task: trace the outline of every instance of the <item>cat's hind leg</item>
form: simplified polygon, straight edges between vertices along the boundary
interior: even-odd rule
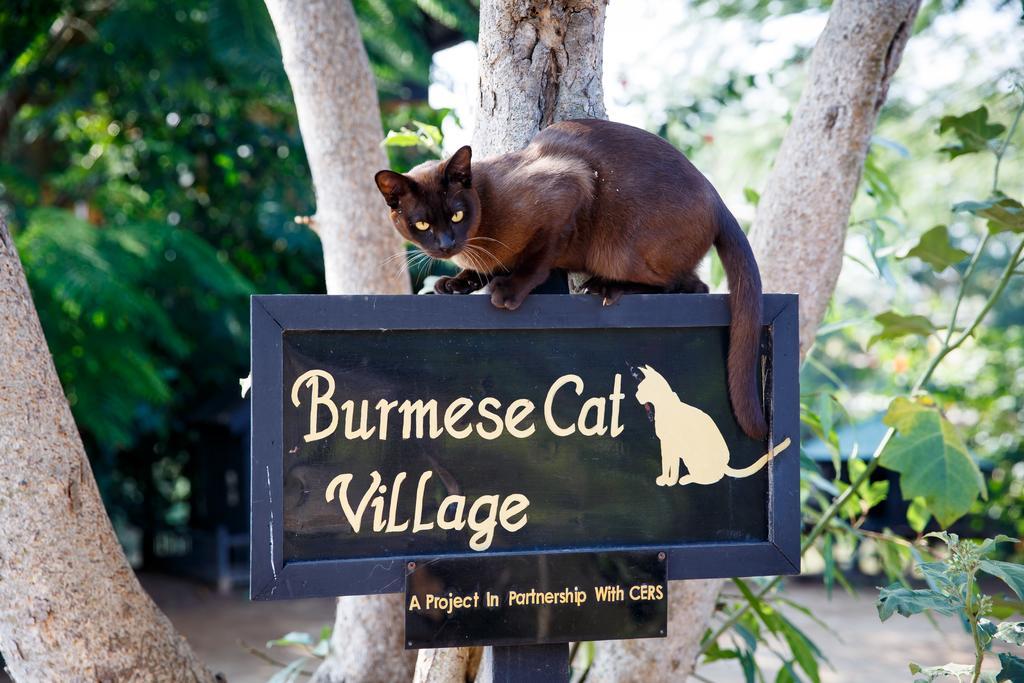
[[[670,287],[669,291],[679,293],[700,293],[705,294],[709,292],[709,287],[697,276],[695,272],[688,272],[679,277],[674,284]]]
[[[602,303],[606,306],[613,305],[625,294],[660,293],[665,290],[654,286],[637,283],[624,282],[611,280],[597,276],[593,276],[584,283],[582,288],[585,292],[602,297]]]
[[[678,485],[682,486],[690,484],[695,483],[695,479],[693,475],[687,474],[682,477],[678,480]]]

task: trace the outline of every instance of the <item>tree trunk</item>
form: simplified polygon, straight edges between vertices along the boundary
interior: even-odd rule
[[[376,87],[350,0],[266,0],[281,48],[284,66],[292,87],[298,118],[316,195],[317,209],[311,223],[323,246],[328,294],[399,294],[411,291],[405,272],[396,277],[384,261],[404,248],[400,236],[388,221],[386,208],[372,178],[376,172],[387,167],[387,158],[380,144],[383,138]],[[317,671],[313,681],[359,683],[409,680],[416,659],[403,648],[403,601],[399,595],[339,598],[330,655]]]
[[[821,37],[813,51],[808,81],[776,160],[761,200],[750,240],[760,266],[764,291],[797,292],[800,296],[800,331],[802,355],[809,349],[835,287],[841,267],[850,208],[857,189],[871,134],[911,31],[920,0],[837,0]],[[685,680],[696,666],[695,658],[700,640],[710,618],[722,580],[673,584],[670,593],[669,639],[599,643],[588,682]]]
[[[602,82],[603,46],[606,0],[482,0],[480,7],[479,56],[479,103],[473,142],[474,155],[478,158],[520,149],[526,146],[538,131],[554,122],[574,118],[606,118]]]
[[[910,36],[920,0],[839,0],[833,5],[829,20],[812,54],[808,80],[765,187],[750,236],[766,291],[795,292],[800,294],[800,336],[802,353],[809,349],[830,300],[841,269],[850,208],[857,191],[870,140],[891,79],[899,65],[905,45]]]
[[[522,149],[540,130],[554,122],[575,118],[606,118],[602,82],[603,46],[606,0],[482,0],[480,4],[480,25],[478,45],[479,75],[479,96],[477,117],[472,144],[475,159]],[[417,664],[417,680],[428,671],[444,671],[447,678],[434,677],[428,680],[462,681],[467,677],[466,664],[479,654],[466,649],[421,651]]]
[[[311,224],[323,246],[328,294],[409,294],[410,286],[404,272],[396,276],[383,262],[404,248],[402,240],[387,218],[387,212],[373,179],[375,172],[387,167],[387,158],[380,144],[383,138],[376,87],[350,0],[266,0],[281,48],[284,66],[292,88],[299,124],[315,190],[317,208]]]
[[[692,671],[702,636],[712,615],[723,579],[669,582],[668,638],[662,639],[610,641],[606,643],[598,643],[590,673],[587,678],[588,683],[617,683],[625,681],[685,681]]]
[[[103,506],[91,469],[50,355],[11,236],[0,215],[0,491],[0,647],[11,675],[21,681],[211,681],[215,680],[139,584],[117,540]]]

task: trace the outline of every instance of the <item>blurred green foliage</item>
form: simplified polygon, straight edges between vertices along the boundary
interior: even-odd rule
[[[322,292],[323,263],[316,235],[291,219],[314,211],[314,200],[290,91],[270,19],[262,0],[15,0],[0,7],[0,207],[11,225],[55,361],[114,520],[153,516],[164,521],[187,521],[189,483],[183,473],[188,460],[207,456],[199,423],[237,397],[238,378],[248,373],[248,294],[256,292]],[[384,128],[399,128],[414,119],[437,123],[446,114],[434,112],[425,103],[432,52],[475,35],[477,8],[471,0],[421,0],[403,3],[356,0],[355,5],[381,92]],[[410,165],[420,160],[414,151],[392,150],[393,163]]]

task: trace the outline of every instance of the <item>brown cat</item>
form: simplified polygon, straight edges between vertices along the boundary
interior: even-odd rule
[[[760,274],[745,235],[709,181],[678,150],[658,136],[627,125],[598,120],[575,120],[556,123],[543,130],[521,151],[471,162],[471,148],[463,147],[446,160],[423,163],[404,175],[383,169],[374,178],[391,211],[391,219],[398,231],[433,258],[449,259],[463,269],[457,276],[440,278],[435,288],[441,294],[467,294],[490,283],[492,304],[512,310],[556,268],[591,274],[585,288],[611,303],[628,292],[709,292],[695,271],[713,244],[717,249],[729,281],[732,316],[728,370],[730,400],[740,426],[751,438],[764,439],[767,431],[757,380],[762,308]]]

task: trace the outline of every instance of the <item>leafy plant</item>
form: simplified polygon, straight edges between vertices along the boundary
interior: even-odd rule
[[[997,674],[982,671],[983,660],[995,640],[1018,646],[1024,643],[1024,622],[1007,622],[995,623],[985,618],[992,613],[993,600],[979,588],[979,574],[986,573],[1003,581],[1020,599],[1024,599],[1024,566],[989,559],[997,543],[1017,541],[1004,535],[978,543],[958,538],[956,534],[938,532],[927,534],[947,543],[948,555],[944,561],[921,562],[916,565],[929,584],[929,588],[913,590],[897,582],[881,590],[877,604],[879,616],[883,623],[895,613],[907,617],[929,611],[947,615],[958,615],[967,623],[975,651],[975,662],[969,665],[949,663],[944,665],[925,667],[915,663],[909,664],[916,681],[927,682],[952,676],[961,681],[993,683],[1008,681],[1019,683],[1024,669],[1024,659],[1014,654],[1002,653],[998,655],[1002,668]]]
[[[441,144],[443,138],[440,127],[420,121],[413,120],[411,124],[415,127],[411,129],[406,125],[397,130],[389,130],[382,144],[387,147],[422,147],[433,157],[438,158],[442,156]],[[442,111],[441,119],[449,112]]]
[[[190,330],[163,305],[170,296],[211,297],[242,302],[254,286],[228,263],[222,262],[207,243],[189,231],[163,223],[144,222],[98,228],[60,209],[42,208],[31,213],[27,228],[15,238],[61,380],[78,425],[101,445],[111,449],[130,447],[141,430],[137,422],[149,419],[149,429],[163,429],[166,423],[152,420],[172,401],[177,365],[192,347]],[[223,325],[219,333],[239,347],[244,343],[242,312],[238,308],[212,311],[200,304],[194,313],[210,326]]]
[[[873,547],[892,584],[883,591],[879,615],[932,611],[975,618],[974,631],[981,646],[987,647],[998,632],[1012,641],[1022,628],[1019,624],[994,625],[982,620],[992,602],[981,599],[972,572],[982,571],[1005,581],[1019,597],[1024,593],[1024,568],[989,558],[996,542],[952,544],[949,565],[964,581],[951,583],[944,570],[924,560],[921,547],[886,529],[880,532],[863,528],[871,510],[888,496],[888,482],[871,480],[879,468],[898,474],[903,497],[908,501],[907,525],[921,535],[932,517],[945,528],[955,523],[989,492],[966,443],[935,393],[927,392],[944,360],[985,330],[982,324],[1007,292],[1011,281],[1024,273],[1024,214],[1017,200],[1006,195],[999,186],[1000,168],[1024,112],[1022,101],[1008,126],[991,121],[987,106],[961,116],[947,116],[940,121],[939,134],[956,138],[942,149],[951,159],[978,153],[991,154],[994,162],[992,188],[988,199],[956,203],[952,211],[971,215],[986,224],[968,252],[971,235],[954,237],[947,226],[935,226],[902,250],[882,248],[881,241],[870,241],[875,268],[868,270],[885,278],[887,257],[918,263],[933,274],[954,269],[957,285],[947,319],[939,324],[933,315],[884,311],[873,318],[879,329],[866,344],[904,342],[922,357],[919,374],[908,390],[891,398],[882,421],[887,430],[871,455],[863,460],[855,447],[845,460],[848,480],[841,479],[844,461],[837,429],[845,414],[838,400],[822,392],[802,408],[803,424],[825,444],[832,455],[835,477],[829,481],[810,458],[801,458],[804,520],[811,526],[801,545],[802,556],[813,551],[824,559],[824,581],[829,591],[835,583],[848,584],[833,555],[837,546]],[[781,605],[778,577],[745,589],[722,610],[722,620],[704,636],[701,651],[705,661],[727,658],[738,660],[748,682],[764,678],[752,655],[765,638],[751,624],[763,623],[764,605]],[[785,639],[789,653],[777,652],[784,663],[776,680],[796,680],[797,666],[814,681],[818,678],[798,640]],[[868,191],[883,212],[898,204],[880,167],[867,168]],[[979,287],[979,264],[1001,252],[998,277]],[[906,582],[906,570],[916,562],[932,585],[926,591],[912,589]],[[1000,654],[1004,672],[998,680],[1021,680],[1018,657]],[[812,350],[807,363],[841,390],[845,386],[839,374],[815,359]],[[964,676],[965,668],[918,668],[914,671],[928,681],[943,675]],[[961,320],[961,307],[968,295],[980,289],[983,295],[967,321]],[[822,339],[863,320],[825,325],[818,335]],[[721,645],[723,636],[732,639],[732,648]],[[876,231],[882,221],[873,220]]]

